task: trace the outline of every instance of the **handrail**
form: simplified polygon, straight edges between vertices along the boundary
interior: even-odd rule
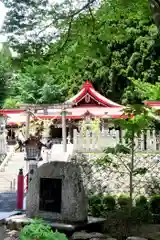
[[[26,187],[24,189],[24,193],[27,193],[28,191],[28,180],[29,182],[28,176],[28,172],[24,177],[24,186],[25,184],[25,179],[26,181]]]
[[[14,153],[14,151],[10,152],[9,152],[2,163],[1,162],[0,168],[0,172],[3,172],[6,165],[7,165],[9,161],[12,157]]]
[[[6,171],[5,170],[5,168],[9,161],[10,161],[14,154],[14,149],[8,153],[4,160],[0,165],[0,172]],[[3,176],[0,176],[2,178],[9,182],[10,182],[10,191],[15,190],[14,188],[16,187],[14,186],[15,184],[15,180],[14,178],[13,182],[7,178]]]

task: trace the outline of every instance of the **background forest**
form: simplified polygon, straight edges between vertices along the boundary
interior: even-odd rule
[[[149,6],[148,0],[104,0],[72,1],[68,0],[64,1],[42,0],[2,0],[7,9],[7,13],[1,33],[7,37],[7,42],[3,44],[0,54],[0,105],[6,108],[12,108],[16,107],[18,103],[55,103],[62,102],[77,92],[85,80],[88,79],[92,81],[95,87],[100,93],[116,102],[124,104],[129,103],[138,103],[144,100],[160,100],[160,39],[158,29],[156,25],[160,23],[153,20],[153,14],[152,10]],[[16,54],[12,54],[13,50]]]

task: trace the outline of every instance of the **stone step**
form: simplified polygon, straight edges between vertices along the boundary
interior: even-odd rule
[[[0,172],[0,192],[4,191],[6,192],[11,191],[11,186],[12,188],[12,189],[17,187],[17,176],[19,169],[24,167],[25,166],[24,157],[24,153],[14,153],[12,157],[5,168]],[[13,209],[12,209],[10,210],[15,210]],[[15,186],[12,185],[14,184]],[[0,210],[1,212],[1,208]]]

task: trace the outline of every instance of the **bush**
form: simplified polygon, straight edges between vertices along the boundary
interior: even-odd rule
[[[54,240],[67,240],[67,239],[66,235],[58,232],[54,232],[50,229],[52,228],[44,222],[40,220],[35,220],[34,222],[28,225],[27,225],[21,230],[20,235],[20,240]]]
[[[160,195],[155,195],[151,197],[149,203],[150,211],[154,214],[160,214]]]
[[[105,226],[104,227],[106,232],[114,237],[118,239],[125,239],[129,236],[131,235],[131,229],[135,230],[136,229],[139,230],[140,225],[153,223],[152,222],[152,217],[151,213],[147,210],[142,211],[142,209],[134,207],[131,209],[131,213],[127,208],[122,209],[118,209],[114,211],[110,211],[106,216]],[[138,226],[135,228],[134,227],[134,226]]]
[[[110,195],[104,195],[103,198],[103,202],[104,210],[107,211],[115,210],[116,206],[116,201],[114,197]]]
[[[130,198],[129,197],[124,195],[120,195],[118,199],[117,200],[118,204],[121,209],[128,208],[130,203]]]
[[[103,195],[99,193],[98,194],[94,194],[89,196],[88,198],[89,208],[89,214],[90,214],[94,217],[98,217],[102,216],[103,208]]]
[[[107,212],[115,210],[116,206],[116,201],[114,197],[110,195],[104,195],[101,193],[97,194],[94,194],[89,196],[89,214],[90,214],[95,217],[106,216]]]
[[[135,224],[151,223],[153,222],[152,214],[151,214],[149,210],[144,208],[144,205],[139,206],[141,205],[137,206],[139,207],[132,207],[131,214],[129,218],[130,223]]]
[[[148,209],[148,201],[146,197],[144,196],[140,196],[140,197],[136,199],[136,207],[143,208],[144,209]]]

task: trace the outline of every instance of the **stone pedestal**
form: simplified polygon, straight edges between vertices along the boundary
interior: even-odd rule
[[[77,165],[70,162],[62,162],[56,161],[47,163],[38,168],[32,178],[31,184],[29,186],[29,190],[27,196],[27,202],[26,209],[27,217],[37,217],[52,220],[59,222],[68,223],[79,223],[87,221],[87,215],[88,209],[87,198],[83,184],[80,166]]]

